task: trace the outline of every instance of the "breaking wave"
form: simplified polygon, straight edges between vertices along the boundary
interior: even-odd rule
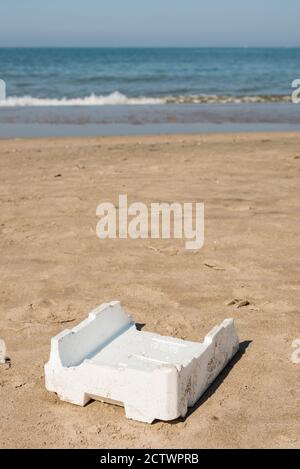
[[[158,98],[144,97],[129,97],[116,91],[108,95],[98,95],[92,94],[88,96],[81,98],[36,98],[31,96],[15,97],[9,97],[1,104],[5,106],[80,106],[90,106],[113,105],[125,105],[123,104],[132,105],[159,104],[164,103],[164,101]]]
[[[291,102],[291,96],[273,95],[243,96],[215,95],[181,95],[175,96],[169,95],[161,97],[148,97],[144,96],[138,97],[129,97],[117,91],[107,95],[98,95],[94,94],[81,98],[36,98],[29,95],[21,97],[13,96],[8,98],[4,101],[0,102],[0,106],[16,107],[33,106],[90,106],[113,105],[144,105],[167,104],[239,104],[262,103],[270,103]]]

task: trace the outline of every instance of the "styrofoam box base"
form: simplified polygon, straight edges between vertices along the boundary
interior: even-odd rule
[[[127,418],[150,423],[157,419],[168,421],[185,416],[189,407],[194,405],[212,382],[237,351],[239,347],[239,341],[232,319],[226,319],[221,325],[214,328],[205,338],[203,342],[193,342],[137,330],[132,318],[125,313],[118,301],[103,304],[91,312],[88,318],[72,329],[63,331],[51,340],[50,358],[45,367],[46,388],[50,391],[56,392],[62,400],[83,406],[92,399],[124,405]]]

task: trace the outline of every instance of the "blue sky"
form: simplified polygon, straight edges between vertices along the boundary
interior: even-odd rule
[[[300,0],[294,0],[214,0],[48,0],[8,0],[0,4],[0,46],[212,46],[300,46]]]

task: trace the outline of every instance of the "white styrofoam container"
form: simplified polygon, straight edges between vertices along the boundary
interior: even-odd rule
[[[150,423],[157,419],[169,421],[186,415],[188,407],[193,406],[237,351],[239,347],[239,341],[232,319],[226,319],[221,325],[214,328],[205,338],[203,342],[193,342],[137,330],[132,318],[125,313],[118,301],[103,304],[91,312],[88,318],[72,329],[64,331],[52,338],[50,357],[45,367],[46,388],[50,391],[56,392],[62,400],[83,406],[92,399],[124,405],[127,418]]]

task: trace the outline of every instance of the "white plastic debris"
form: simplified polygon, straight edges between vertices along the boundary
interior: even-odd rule
[[[0,364],[5,364],[6,362],[6,346],[4,340],[0,339]]]
[[[62,400],[83,406],[92,399],[124,405],[127,418],[150,423],[157,419],[168,421],[186,415],[189,406],[193,406],[216,377],[237,351],[239,347],[239,341],[232,319],[226,319],[221,325],[214,328],[205,338],[203,342],[192,342],[137,330],[132,318],[125,313],[118,301],[103,304],[91,312],[88,318],[72,329],[63,331],[51,340],[50,358],[45,367],[46,388],[50,391],[56,392]]]

